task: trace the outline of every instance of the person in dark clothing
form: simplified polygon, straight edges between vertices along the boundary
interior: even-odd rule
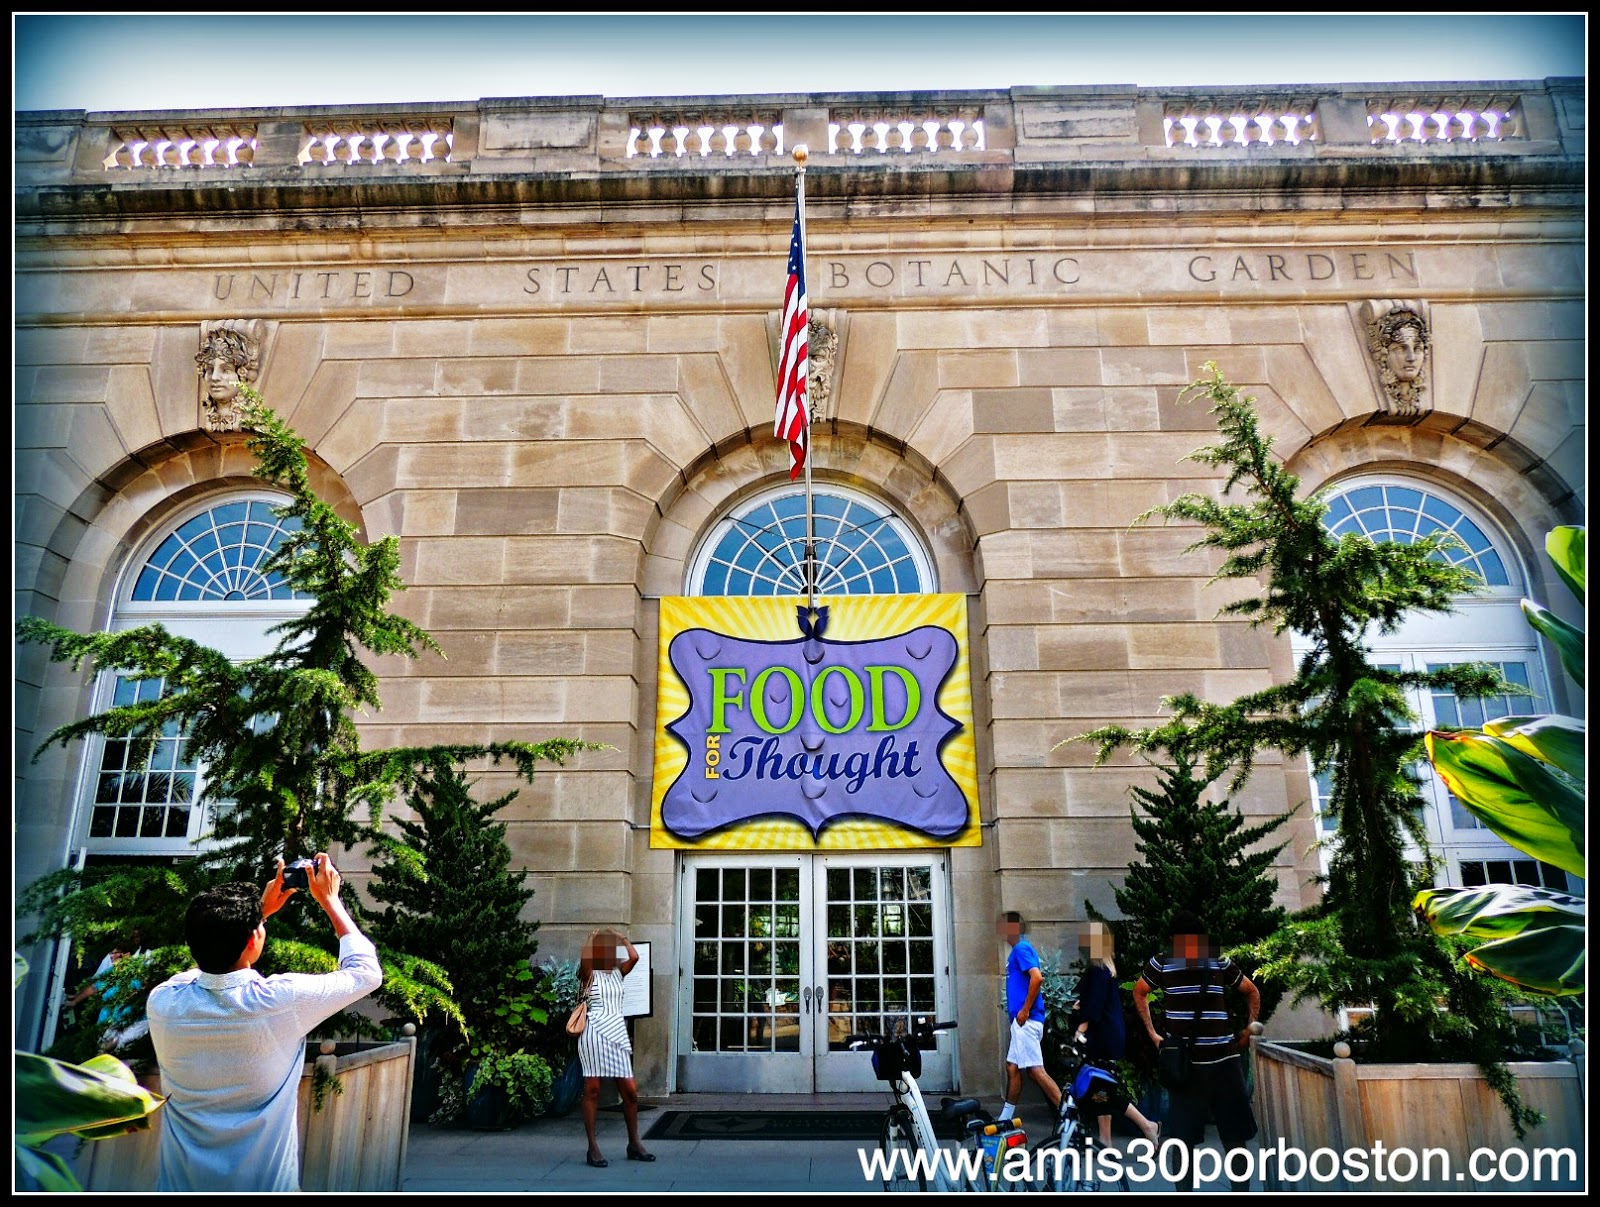
[[[1116,980],[1113,935],[1103,923],[1091,921],[1080,936],[1081,944],[1088,954],[1087,968],[1079,984],[1079,1019],[1074,1041],[1084,1046],[1084,1056],[1090,1064],[1108,1071],[1125,1055],[1126,1036],[1119,988]],[[1157,1141],[1160,1129],[1137,1109],[1119,1088],[1109,1111],[1098,1114],[1098,1125],[1101,1144],[1109,1146],[1112,1116],[1119,1111],[1152,1143]]]
[[[1163,1012],[1170,1037],[1191,1043],[1192,1071],[1187,1085],[1171,1094],[1165,1133],[1192,1148],[1203,1141],[1208,1115],[1215,1121],[1222,1144],[1229,1150],[1245,1146],[1258,1132],[1246,1087],[1241,1056],[1247,1047],[1260,1006],[1260,991],[1236,964],[1214,952],[1202,921],[1190,911],[1180,911],[1171,922],[1172,955],[1154,956],[1145,964],[1134,990],[1135,1006],[1152,1042],[1159,1047],[1163,1039],[1152,1022],[1148,998],[1153,988],[1164,990]],[[1248,1017],[1245,1028],[1235,1033],[1226,1009],[1225,994],[1229,987],[1237,987],[1247,999]],[[1196,1177],[1192,1160],[1189,1177],[1177,1187],[1181,1190],[1194,1190]],[[1249,1181],[1233,1181],[1233,1190],[1249,1190]]]

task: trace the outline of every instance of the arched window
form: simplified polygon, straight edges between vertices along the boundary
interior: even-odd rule
[[[1519,609],[1525,579],[1511,544],[1486,516],[1432,484],[1391,475],[1368,475],[1338,482],[1328,493],[1327,527],[1336,535],[1358,530],[1375,540],[1408,542],[1439,529],[1455,533],[1463,545],[1444,554],[1453,562],[1473,570],[1485,583],[1483,593],[1462,597],[1452,615],[1413,614],[1392,634],[1367,634],[1377,664],[1424,671],[1466,661],[1495,664],[1506,679],[1532,694],[1480,700],[1459,699],[1449,692],[1418,693],[1411,703],[1421,729],[1479,726],[1486,720],[1511,714],[1549,711],[1549,696],[1537,639]],[[1457,801],[1424,763],[1422,767],[1425,826],[1446,886],[1462,887],[1492,882],[1528,883],[1567,890],[1570,881],[1561,870],[1533,861],[1500,841]],[[1337,833],[1337,819],[1324,807],[1332,788],[1327,775],[1313,776],[1312,794],[1320,831],[1328,837]]]
[[[1336,537],[1352,531],[1361,532],[1376,542],[1388,541],[1409,544],[1418,537],[1441,531],[1453,532],[1463,546],[1449,549],[1444,555],[1452,564],[1468,566],[1489,587],[1508,587],[1513,584],[1505,562],[1482,527],[1452,503],[1416,485],[1380,481],[1345,487],[1331,497],[1325,523]]]
[[[240,498],[205,508],[172,530],[147,557],[133,581],[128,602],[139,603],[178,601],[230,602],[304,599],[279,576],[265,574],[262,567],[287,534],[300,526],[297,519],[282,520],[273,514],[275,503],[265,498]]]
[[[816,548],[818,595],[925,593],[936,589],[930,558],[909,526],[878,500],[835,484],[813,486],[813,536]],[[748,499],[716,524],[691,563],[686,591],[693,595],[805,595],[807,590],[805,556],[806,530],[804,487],[783,486]]]
[[[256,657],[269,651],[275,640],[268,631],[276,622],[304,611],[311,602],[276,575],[263,572],[263,565],[299,521],[279,519],[272,510],[285,499],[260,491],[207,500],[182,512],[141,545],[123,574],[111,625],[114,631],[159,621],[171,632],[198,640],[235,658]],[[98,743],[92,751],[81,835],[89,855],[185,854],[212,829],[195,805],[205,772],[189,755],[184,735],[171,725],[159,738],[146,766],[130,765],[130,743],[113,739]],[[97,709],[157,698],[162,682],[107,674],[98,688]]]

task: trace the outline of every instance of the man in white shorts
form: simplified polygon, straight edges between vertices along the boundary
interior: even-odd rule
[[[1009,1044],[1006,1059],[1007,1088],[1005,1101],[998,1116],[1003,1119],[1013,1118],[1022,1088],[1022,1074],[1025,1070],[1050,1102],[1053,1110],[1059,1110],[1061,1095],[1059,1088],[1045,1070],[1041,1047],[1046,1010],[1042,992],[1043,977],[1037,953],[1023,934],[1021,914],[1008,910],[997,925],[997,930],[1010,947],[1006,973],[1006,998],[1009,1015]]]

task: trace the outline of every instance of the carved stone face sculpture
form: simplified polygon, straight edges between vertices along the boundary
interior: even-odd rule
[[[1400,381],[1413,382],[1421,375],[1426,351],[1426,345],[1417,326],[1409,323],[1397,328],[1385,349],[1386,362],[1390,372]]]
[[[220,406],[231,402],[237,396],[240,384],[239,373],[241,368],[224,354],[210,354],[206,364],[202,364],[201,371],[206,380],[207,396],[214,405]]]
[[[194,360],[201,380],[202,402],[207,426],[214,431],[232,431],[240,429],[240,418],[237,405],[241,385],[253,381],[258,374],[261,346],[260,323],[235,321],[206,324],[202,331],[201,348]]]
[[[1369,328],[1370,346],[1382,385],[1384,407],[1391,413],[1407,415],[1418,413],[1425,408],[1426,372],[1430,343],[1426,318],[1415,310],[1397,307],[1381,317],[1371,320]]]

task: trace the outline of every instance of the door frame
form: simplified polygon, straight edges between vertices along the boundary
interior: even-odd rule
[[[952,877],[950,851],[940,848],[917,851],[867,852],[683,852],[676,875],[677,976],[672,1019],[671,1092],[790,1093],[873,1091],[881,1088],[865,1055],[827,1052],[827,1013],[807,1008],[813,1000],[827,1000],[827,873],[830,868],[933,865],[932,888],[935,1000],[940,1017],[951,1018],[956,1014]],[[799,977],[803,995],[799,1050],[793,1053],[693,1052],[695,871],[705,868],[796,868],[800,875],[801,940]],[[936,1049],[924,1052],[922,1082],[932,1091],[959,1087],[958,1046],[952,1036],[942,1035]]]
[[[956,1002],[953,971],[953,918],[950,885],[950,853],[944,849],[890,852],[821,852],[814,854],[813,926],[816,985],[826,987],[827,908],[826,875],[829,868],[933,866],[931,893],[936,1016],[930,1022],[956,1018]],[[819,1014],[813,1041],[813,1079],[815,1092],[870,1092],[883,1087],[872,1072],[870,1059],[859,1053],[833,1053],[828,1050],[826,1019]],[[927,1091],[947,1091],[957,1087],[955,1037],[945,1033],[937,1038],[937,1048],[923,1052],[919,1086]]]
[[[810,901],[811,884],[805,852],[753,852],[684,853],[677,866],[677,980],[674,998],[673,1052],[671,1064],[673,1092],[684,1091],[684,1080],[709,1080],[715,1085],[696,1085],[691,1092],[767,1093],[810,1091],[812,1065],[809,1055],[810,1029],[801,1026],[799,1051],[792,1053],[693,1052],[694,872],[702,868],[770,868],[798,869],[800,918],[803,933]],[[807,944],[801,942],[799,979],[804,984],[808,969]],[[693,1070],[685,1063],[694,1060]]]

